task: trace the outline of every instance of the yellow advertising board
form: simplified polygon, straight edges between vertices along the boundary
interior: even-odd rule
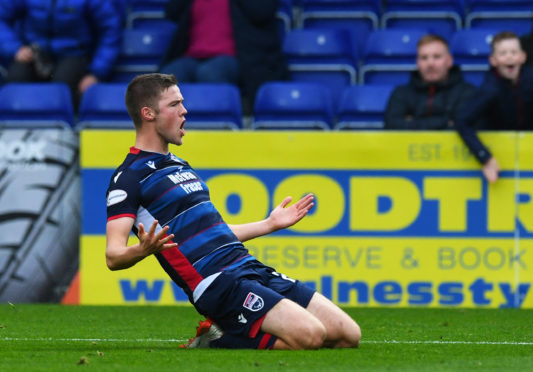
[[[533,308],[533,297],[530,293],[533,244],[533,136],[522,133],[483,133],[482,137],[498,160],[502,169],[499,181],[490,185],[483,179],[479,165],[454,132],[192,132],[187,133],[184,146],[170,150],[191,164],[208,184],[213,202],[228,223],[236,224],[263,219],[287,194],[296,198],[308,192],[316,194],[316,205],[308,216],[290,229],[247,242],[246,246],[255,257],[286,275],[306,282],[340,305],[352,306],[513,307]],[[134,132],[84,130],[81,134],[81,158],[83,189],[83,234],[81,240],[81,304],[187,304],[187,298],[162,270],[155,258],[149,257],[131,269],[112,272],[105,266],[105,192],[114,169],[122,162],[134,140]]]

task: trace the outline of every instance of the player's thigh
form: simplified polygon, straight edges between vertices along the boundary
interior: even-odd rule
[[[326,335],[325,327],[322,324],[315,316],[299,305],[292,301],[287,299],[283,299],[271,309],[267,313],[260,329],[264,332],[272,334],[280,338],[292,348],[301,349],[311,349],[321,347]]]
[[[325,326],[327,335],[325,342],[331,346],[350,347],[354,347],[358,346],[361,336],[361,331],[359,326],[352,318],[336,305],[317,291],[313,296],[306,310],[315,316]]]

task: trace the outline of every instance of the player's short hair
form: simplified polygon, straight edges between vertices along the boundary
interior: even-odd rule
[[[515,39],[519,41],[520,41],[519,36],[518,38],[517,34],[512,31],[502,31],[493,36],[491,43],[491,54],[493,54],[494,53],[496,44],[497,44],[502,41],[511,39]]]
[[[158,113],[158,103],[162,93],[171,86],[177,85],[177,80],[175,76],[171,74],[151,73],[136,76],[129,84],[126,91],[125,100],[126,107],[129,114],[132,119],[135,126],[138,127],[142,124],[142,120],[141,111],[143,107],[149,107],[154,110],[157,115]]]
[[[449,52],[449,45],[446,39],[438,35],[432,34],[427,34],[422,37],[419,40],[417,44],[417,49],[427,44],[435,42],[439,42],[443,44]]]

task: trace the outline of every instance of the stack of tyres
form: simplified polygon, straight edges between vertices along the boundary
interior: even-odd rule
[[[0,303],[39,302],[57,302],[61,299],[78,269],[79,237],[81,218],[80,206],[79,143],[76,133],[68,130],[54,130],[16,129],[0,131]]]

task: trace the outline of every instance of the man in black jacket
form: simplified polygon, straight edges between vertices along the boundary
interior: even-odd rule
[[[245,114],[251,112],[256,92],[260,85],[267,81],[287,79],[288,75],[286,63],[281,47],[276,20],[276,13],[279,7],[279,0],[263,0],[259,1],[241,0],[170,0],[167,4],[165,12],[168,19],[178,22],[178,28],[163,59],[160,71],[173,74],[177,77],[179,82],[225,82],[239,85],[241,89]]]
[[[410,80],[408,84],[396,87],[389,99],[385,113],[385,128],[396,130],[440,130],[453,128],[458,110],[472,97],[476,88],[463,80],[462,74],[458,67],[453,65],[453,58],[450,53],[447,41],[438,35],[426,35],[419,40],[417,47],[417,70],[412,72]]]
[[[513,32],[503,31],[494,36],[491,44],[492,50],[489,59],[491,69],[486,73],[484,81],[477,91],[475,97],[458,113],[456,127],[461,137],[472,153],[483,166],[482,170],[485,177],[489,182],[494,182],[498,179],[499,165],[496,159],[485,145],[479,139],[473,124],[479,117],[484,118],[487,125],[483,129],[494,130],[533,130],[533,69],[524,65],[527,56],[522,49],[519,38]]]

